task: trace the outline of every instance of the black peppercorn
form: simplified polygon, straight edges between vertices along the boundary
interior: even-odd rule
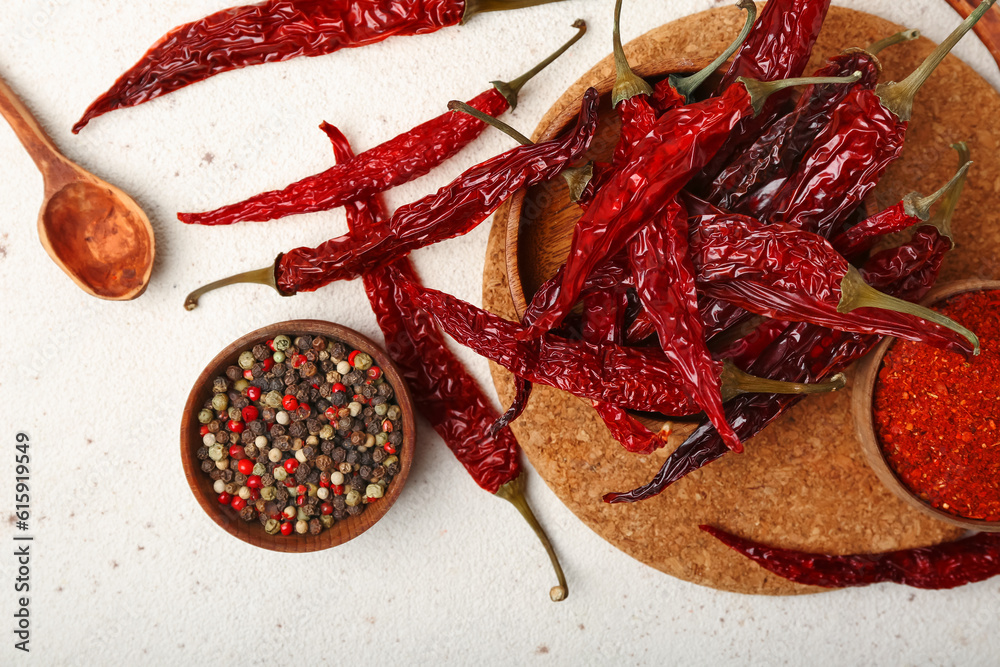
[[[240,435],[240,441],[244,446],[253,443],[256,437],[256,435],[252,431],[248,430],[244,430]]]
[[[336,342],[329,346],[328,345],[328,350],[332,359],[338,362],[347,356],[346,346],[342,343]]]
[[[201,466],[202,471],[208,473],[217,468],[215,462],[209,459],[207,459],[202,461]]]
[[[346,506],[345,497],[342,495],[336,495],[332,497],[331,503],[335,510],[343,510]]]
[[[385,467],[389,475],[395,477],[399,473],[400,469],[400,465],[398,461],[389,464]]]
[[[276,424],[270,428],[270,435],[274,438],[286,435],[287,432],[286,427],[280,424]]]
[[[312,348],[313,337],[308,335],[303,335],[295,338],[294,341],[294,346],[300,351]]]
[[[215,434],[216,442],[220,444],[227,444],[230,442],[231,436],[230,432],[224,430],[220,430],[219,432]]]
[[[346,510],[350,516],[357,516],[364,512],[365,508],[365,504],[360,504],[353,506],[348,506]]]
[[[387,469],[383,466],[379,465],[372,470],[371,479],[372,482],[377,482],[385,477],[387,473]]]
[[[233,482],[240,486],[245,485],[248,478],[247,476],[241,473],[237,472],[235,474]]]
[[[255,420],[247,424],[247,428],[255,437],[264,434],[266,428],[263,422],[259,420]]]
[[[376,447],[372,452],[372,458],[374,463],[379,464],[386,459],[388,455],[382,448]]]
[[[317,374],[318,370],[314,362],[312,361],[308,361],[302,365],[299,370],[302,377],[307,378],[313,377]]]
[[[255,519],[257,515],[256,511],[253,507],[247,506],[240,511],[240,517],[245,521],[251,521]]]
[[[208,459],[209,457],[208,453],[209,449],[206,445],[198,448],[196,455],[198,459],[203,461]]]
[[[319,518],[312,518],[309,523],[309,530],[310,534],[314,535],[318,535],[322,530],[322,524]]]
[[[233,365],[226,368],[226,375],[229,380],[235,382],[243,377],[243,370],[237,366]]]
[[[294,438],[299,438],[304,437],[307,433],[307,428],[305,424],[300,421],[292,422],[288,427],[288,435]]]
[[[221,479],[228,484],[233,481],[234,476],[235,472],[231,469],[228,469],[221,471]]]
[[[215,468],[208,474],[211,480],[216,481],[222,479],[222,471],[217,469],[217,467],[213,467]],[[204,471],[204,466],[203,469]]]
[[[226,377],[221,377],[221,376],[214,379],[213,384],[213,393],[223,393],[228,391],[229,387],[229,382]]]
[[[365,481],[370,481],[372,473],[373,468],[367,465],[362,465],[359,470],[358,476]],[[352,478],[352,486],[355,484]]]
[[[288,489],[283,485],[278,485],[276,488],[276,496],[280,503],[284,503],[288,501],[289,495]]]
[[[403,440],[403,436],[402,432],[398,430],[394,430],[394,431],[388,434],[388,440],[392,445],[397,447],[402,444]]]
[[[253,356],[259,361],[263,361],[268,358],[272,356],[272,352],[265,344],[259,344],[254,346],[252,350]]]

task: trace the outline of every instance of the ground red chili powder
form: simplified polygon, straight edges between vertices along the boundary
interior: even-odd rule
[[[900,480],[931,506],[961,517],[994,521],[1000,519],[1000,350],[1000,291],[980,291],[958,295],[934,308],[974,331],[980,337],[981,354],[968,361],[958,354],[907,341],[896,341],[885,356],[874,394],[875,429],[888,462]]]

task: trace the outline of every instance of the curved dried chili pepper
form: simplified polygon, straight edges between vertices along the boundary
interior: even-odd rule
[[[260,4],[230,8],[173,29],[155,43],[140,61],[122,75],[111,88],[92,103],[72,130],[77,133],[94,118],[116,109],[134,106],[227,71],[269,62],[278,62],[301,56],[318,56],[379,42],[391,36],[424,34],[459,23],[478,13],[538,5],[558,0],[353,0],[270,0]]]
[[[354,278],[377,265],[402,257],[415,249],[467,233],[490,215],[517,190],[554,177],[585,152],[590,145],[597,123],[597,91],[590,88],[585,95],[577,127],[562,138],[533,145],[517,147],[471,168],[437,192],[396,210],[382,234],[360,239],[348,234],[328,241],[315,248],[299,248],[279,256],[273,266],[244,273],[211,283],[189,294],[184,305],[189,310],[195,309],[202,294],[227,285],[246,282],[267,285],[286,296],[302,291],[313,291],[334,281]]]
[[[1000,574],[1000,534],[980,533],[955,541],[931,546],[871,554],[835,555],[812,553],[770,546],[737,536],[712,526],[700,525],[701,529],[736,551],[753,560],[765,569],[793,582],[830,588],[854,587],[889,582],[925,589],[948,589],[984,580]]]
[[[635,148],[632,159],[615,171],[608,183],[597,191],[593,202],[576,224],[560,290],[554,306],[538,317],[527,333],[532,336],[551,329],[559,324],[576,301],[586,277],[595,267],[620,250],[626,241],[669,202],[719,148],[736,122],[756,112],[771,94],[791,86],[813,83],[849,83],[855,79],[840,80],[795,79],[766,83],[743,79],[720,96],[676,109],[659,117],[652,129]]]
[[[404,257],[392,263],[375,268],[363,275],[365,290],[384,336],[387,350],[410,387],[417,407],[481,488],[514,504],[535,531],[547,552],[560,583],[549,592],[554,601],[564,600],[568,593],[565,576],[549,539],[538,523],[524,495],[519,445],[510,430],[495,434],[487,433],[496,416],[496,412],[476,381],[448,348],[438,326],[422,312],[410,308],[399,292],[398,276],[419,285],[419,279],[409,259]],[[349,228],[356,234],[373,234],[386,225],[386,215],[377,197],[349,203],[346,209]],[[338,162],[346,162],[354,158],[349,142],[337,128],[327,125],[325,129],[332,142]]]
[[[886,169],[900,154],[912,110],[913,98],[940,62],[997,0],[984,0],[977,9],[940,44],[913,73],[901,82],[879,84],[874,91],[854,88],[832,112],[830,122],[819,134],[795,171],[759,217],[774,222],[782,222],[826,237],[838,230],[877,183]]]
[[[702,409],[679,388],[679,372],[660,350],[653,348],[631,348],[607,343],[593,344],[546,333],[539,337],[523,340],[524,327],[444,293],[403,282],[404,290],[415,306],[430,314],[448,335],[461,344],[528,380],[560,389],[580,397],[635,409],[671,415],[697,414]],[[796,394],[832,391],[843,387],[843,381],[819,384],[784,383],[751,376],[730,365],[716,363],[724,400],[749,392],[788,392]]]
[[[480,120],[465,114],[456,114],[449,111],[358,155],[355,159],[338,164],[323,172],[298,181],[283,189],[262,193],[240,202],[202,213],[181,213],[177,216],[184,224],[225,225],[243,221],[258,221],[276,219],[291,215],[323,211],[342,206],[345,202],[374,195],[422,176],[454,155],[481,134],[487,126]],[[586,22],[579,20],[573,25],[579,32],[558,50],[525,74],[509,82],[493,82],[494,86],[468,102],[470,106],[490,116],[496,116],[517,106],[517,95],[523,85],[581,38],[586,31]]]

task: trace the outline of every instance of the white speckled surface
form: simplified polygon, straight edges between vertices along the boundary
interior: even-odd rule
[[[0,127],[0,341],[0,388],[6,404],[0,423],[0,518],[13,511],[14,434],[25,430],[32,437],[32,658],[40,664],[176,663],[237,664],[344,662],[422,664],[896,664],[992,664],[998,655],[996,580],[945,592],[920,592],[890,585],[794,598],[742,597],[682,583],[631,560],[586,529],[535,476],[529,496],[561,555],[572,588],[568,601],[553,605],[546,593],[555,580],[543,552],[513,508],[480,491],[426,424],[408,486],[394,509],[372,530],[340,549],[293,557],[260,551],[226,536],[202,513],[187,488],[178,455],[177,426],[190,383],[220,348],[251,329],[283,319],[311,317],[335,320],[381,340],[359,281],[288,299],[248,286],[206,297],[197,312],[183,311],[183,296],[205,279],[268,264],[281,249],[320,242],[346,228],[342,211],[218,229],[185,227],[174,213],[221,205],[324,169],[333,160],[319,121],[338,124],[360,151],[441,112],[449,98],[471,98],[493,78],[512,78],[568,36],[572,18],[585,17],[592,31],[572,52],[526,87],[519,108],[506,119],[528,133],[559,94],[610,50],[611,0],[578,0],[514,13],[483,15],[466,26],[314,59],[302,59],[229,73],[142,106],[96,119],[78,138],[68,131],[87,105],[167,29],[227,6],[218,0],[5,0],[0,21],[0,73],[23,97],[67,154],[134,195],[152,217],[159,247],[152,285],[141,299],[126,304],[86,298],[45,256],[34,232],[42,181],[11,132]],[[467,236],[413,254],[427,284],[479,303],[487,224]],[[959,20],[942,0],[853,0],[840,3],[919,28],[937,42]],[[491,131],[439,171],[387,194],[396,207],[439,187],[473,163],[508,147],[510,141]],[[0,665],[27,661],[13,646],[12,524],[0,522]],[[632,1],[622,29],[626,40],[674,18],[720,4],[710,0]],[[970,37],[955,52],[997,86],[1000,74],[982,44]],[[461,348],[459,353],[492,394],[486,363]]]

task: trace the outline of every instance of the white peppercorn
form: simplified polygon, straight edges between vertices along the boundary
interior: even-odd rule
[[[350,363],[345,360],[343,360],[338,363],[337,368],[337,372],[342,376],[352,372],[352,367]]]
[[[238,496],[245,500],[249,499],[251,495],[251,491],[248,487],[244,485],[238,489]]]
[[[272,448],[268,451],[268,460],[273,463],[280,462],[284,454],[276,447]]]
[[[214,481],[213,488],[214,492],[220,494],[225,491],[226,484],[220,479]]]
[[[344,473],[339,470],[330,473],[330,483],[338,486],[343,485],[345,480]]]
[[[300,463],[304,463],[308,460],[304,452],[301,449],[295,452],[295,457]]]
[[[278,424],[284,425],[288,425],[290,422],[290,416],[286,411],[282,410],[277,413],[275,419]]]
[[[328,488],[324,487],[319,487],[316,492],[317,497],[322,500],[326,500],[329,496],[330,492]]]
[[[297,508],[293,505],[287,505],[282,512],[282,513],[285,518],[290,520],[295,518],[297,514]]]

